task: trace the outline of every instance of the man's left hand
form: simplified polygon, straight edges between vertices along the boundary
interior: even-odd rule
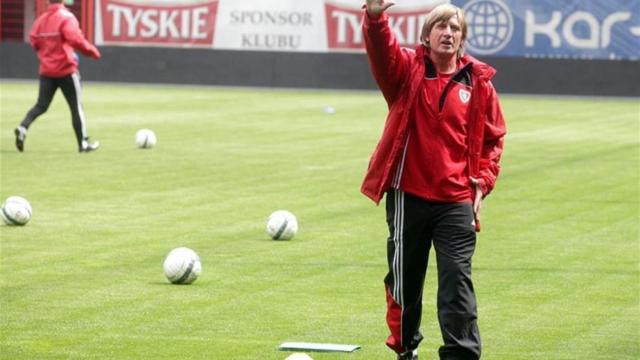
[[[480,220],[480,212],[482,203],[482,199],[483,195],[480,184],[480,180],[473,177],[469,177],[472,183],[475,187],[475,197],[473,203],[473,209],[476,219]]]

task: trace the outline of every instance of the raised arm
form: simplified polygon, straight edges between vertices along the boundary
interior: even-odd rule
[[[381,15],[384,12],[390,7],[396,4],[392,1],[378,0],[366,0],[366,7],[367,13],[371,19],[378,19]]]
[[[395,99],[407,74],[410,60],[413,55],[413,50],[405,49],[401,48],[398,43],[389,26],[388,16],[385,11],[395,3],[383,0],[367,0],[366,9],[363,24],[363,31],[369,62],[375,79],[388,104],[391,104]]]

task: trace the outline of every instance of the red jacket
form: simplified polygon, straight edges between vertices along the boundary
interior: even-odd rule
[[[39,74],[50,77],[64,77],[77,71],[78,62],[74,53],[75,49],[87,56],[97,59],[101,56],[97,48],[86,40],[81,31],[77,20],[73,14],[65,8],[63,4],[51,4],[43,14],[39,16],[33,25],[30,35],[31,44],[37,53],[40,63]]]
[[[421,45],[415,50],[400,47],[388,26],[388,16],[384,13],[376,20],[370,19],[365,13],[363,25],[364,36],[369,60],[374,77],[389,107],[389,111],[381,138],[370,160],[367,172],[361,187],[363,193],[377,203],[391,186],[392,179],[403,152],[412,119],[411,115],[415,103],[416,97],[420,92],[425,74],[425,64],[426,48]],[[466,54],[461,59],[462,68],[469,66],[472,86],[468,116],[468,164],[467,168],[468,176],[480,179],[480,184],[484,196],[488,195],[493,188],[500,169],[499,164],[506,127],[495,90],[490,81],[496,70]]]

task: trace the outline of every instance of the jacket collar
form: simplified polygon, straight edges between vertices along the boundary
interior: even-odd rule
[[[496,72],[496,71],[493,67],[479,60],[468,54],[464,54],[459,60],[461,64],[461,67],[465,67],[466,65],[471,64],[471,68],[473,76],[474,76],[487,81],[492,79]],[[429,56],[429,50],[424,45],[420,44],[415,50],[416,56],[422,63],[425,56]]]
[[[477,59],[470,55],[466,54],[459,60],[462,62],[463,66],[468,63],[472,63],[472,71],[473,75],[478,77],[484,80],[491,80],[496,73],[495,68]]]
[[[65,5],[62,3],[53,3],[48,6],[47,11],[56,11],[62,8],[65,8]]]

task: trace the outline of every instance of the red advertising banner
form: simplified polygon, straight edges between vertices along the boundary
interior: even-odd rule
[[[96,7],[96,23],[95,36],[97,45],[193,47],[240,50],[312,52],[364,52],[362,22],[365,12],[360,3],[352,0],[136,0],[94,0]],[[394,6],[387,11],[390,27],[401,46],[414,47],[420,42],[421,29],[429,12],[436,6],[449,0],[403,0],[402,6]]]
[[[169,2],[165,3],[118,0],[100,0],[100,4],[102,40],[104,44],[143,45],[182,46],[213,47],[214,33],[219,0]]]
[[[362,23],[364,10],[360,9],[356,9],[352,6],[342,6],[338,4],[330,2],[325,2],[325,10],[327,29],[327,42],[329,50],[346,50],[361,51],[364,46],[362,30]],[[414,8],[409,11],[394,11],[391,9],[387,12],[389,16],[389,24],[397,39],[401,46],[413,47],[419,44],[421,31],[427,15],[433,7],[428,5],[421,8]]]

